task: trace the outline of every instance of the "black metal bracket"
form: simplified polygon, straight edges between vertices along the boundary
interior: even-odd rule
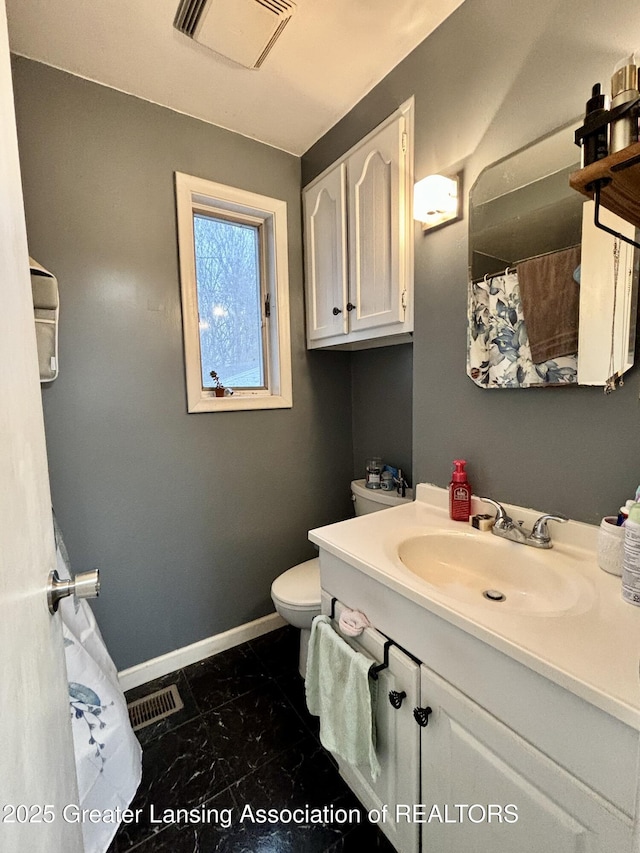
[[[369,670],[369,675],[372,679],[377,680],[379,672],[389,667],[389,647],[394,644],[392,640],[387,640],[384,645],[383,663],[376,665],[372,665]]]
[[[580,147],[586,137],[609,125],[613,122],[623,117],[633,110],[637,110],[640,103],[640,97],[626,102],[612,109],[603,111],[586,117],[583,126],[575,131],[574,140],[576,145]]]
[[[595,204],[594,211],[594,223],[596,227],[625,242],[640,250],[640,244],[634,240],[612,229],[600,222],[599,218],[600,202],[600,197],[601,189],[610,182],[610,178],[604,178],[595,181],[587,188],[592,190],[594,194],[594,200]]]
[[[338,599],[334,596],[331,600],[330,611],[330,618],[331,620],[335,620],[335,608],[337,600]]]

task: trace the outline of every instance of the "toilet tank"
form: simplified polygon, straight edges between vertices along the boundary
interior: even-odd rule
[[[366,488],[365,479],[353,480],[351,484],[352,498],[356,516],[362,515],[374,512],[394,506],[398,506],[413,500],[413,490],[409,488],[406,489],[406,497],[399,496],[396,491],[387,491],[380,489],[370,489]]]

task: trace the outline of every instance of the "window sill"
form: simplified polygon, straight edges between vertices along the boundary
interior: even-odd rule
[[[188,412],[190,413],[232,411],[276,409],[293,407],[291,397],[276,395],[259,395],[237,394],[225,397],[217,397],[207,394],[194,401],[189,401]]]

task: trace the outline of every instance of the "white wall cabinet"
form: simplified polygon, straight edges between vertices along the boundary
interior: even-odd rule
[[[332,597],[364,612],[381,631],[367,630],[360,639],[361,650],[382,661],[384,638],[391,637],[404,648],[390,647],[390,669],[381,675],[377,722],[381,733],[379,759],[383,770],[376,787],[351,768],[340,765],[341,774],[369,810],[386,801],[394,825],[381,826],[399,853],[459,853],[526,851],[530,853],[631,853],[635,850],[632,836],[636,811],[638,733],[576,696],[440,618],[429,613],[321,548],[320,554],[324,613]],[[386,706],[387,684],[401,685],[408,694],[396,716]],[[431,709],[422,728],[413,717],[414,707]],[[407,819],[406,810],[396,813],[396,806],[416,806],[416,812]],[[420,688],[415,686],[416,660],[429,661],[420,666]],[[415,777],[415,755],[406,755],[413,749],[420,758],[419,782]]]
[[[303,193],[308,348],[328,347],[350,349],[408,341],[413,328],[413,224],[411,210],[413,178],[413,103],[412,98],[307,187]]]

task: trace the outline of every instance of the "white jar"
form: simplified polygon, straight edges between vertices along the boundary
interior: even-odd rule
[[[597,559],[599,567],[607,572],[618,576],[622,575],[624,555],[625,527],[616,525],[617,518],[613,516],[602,518],[597,540]]]

